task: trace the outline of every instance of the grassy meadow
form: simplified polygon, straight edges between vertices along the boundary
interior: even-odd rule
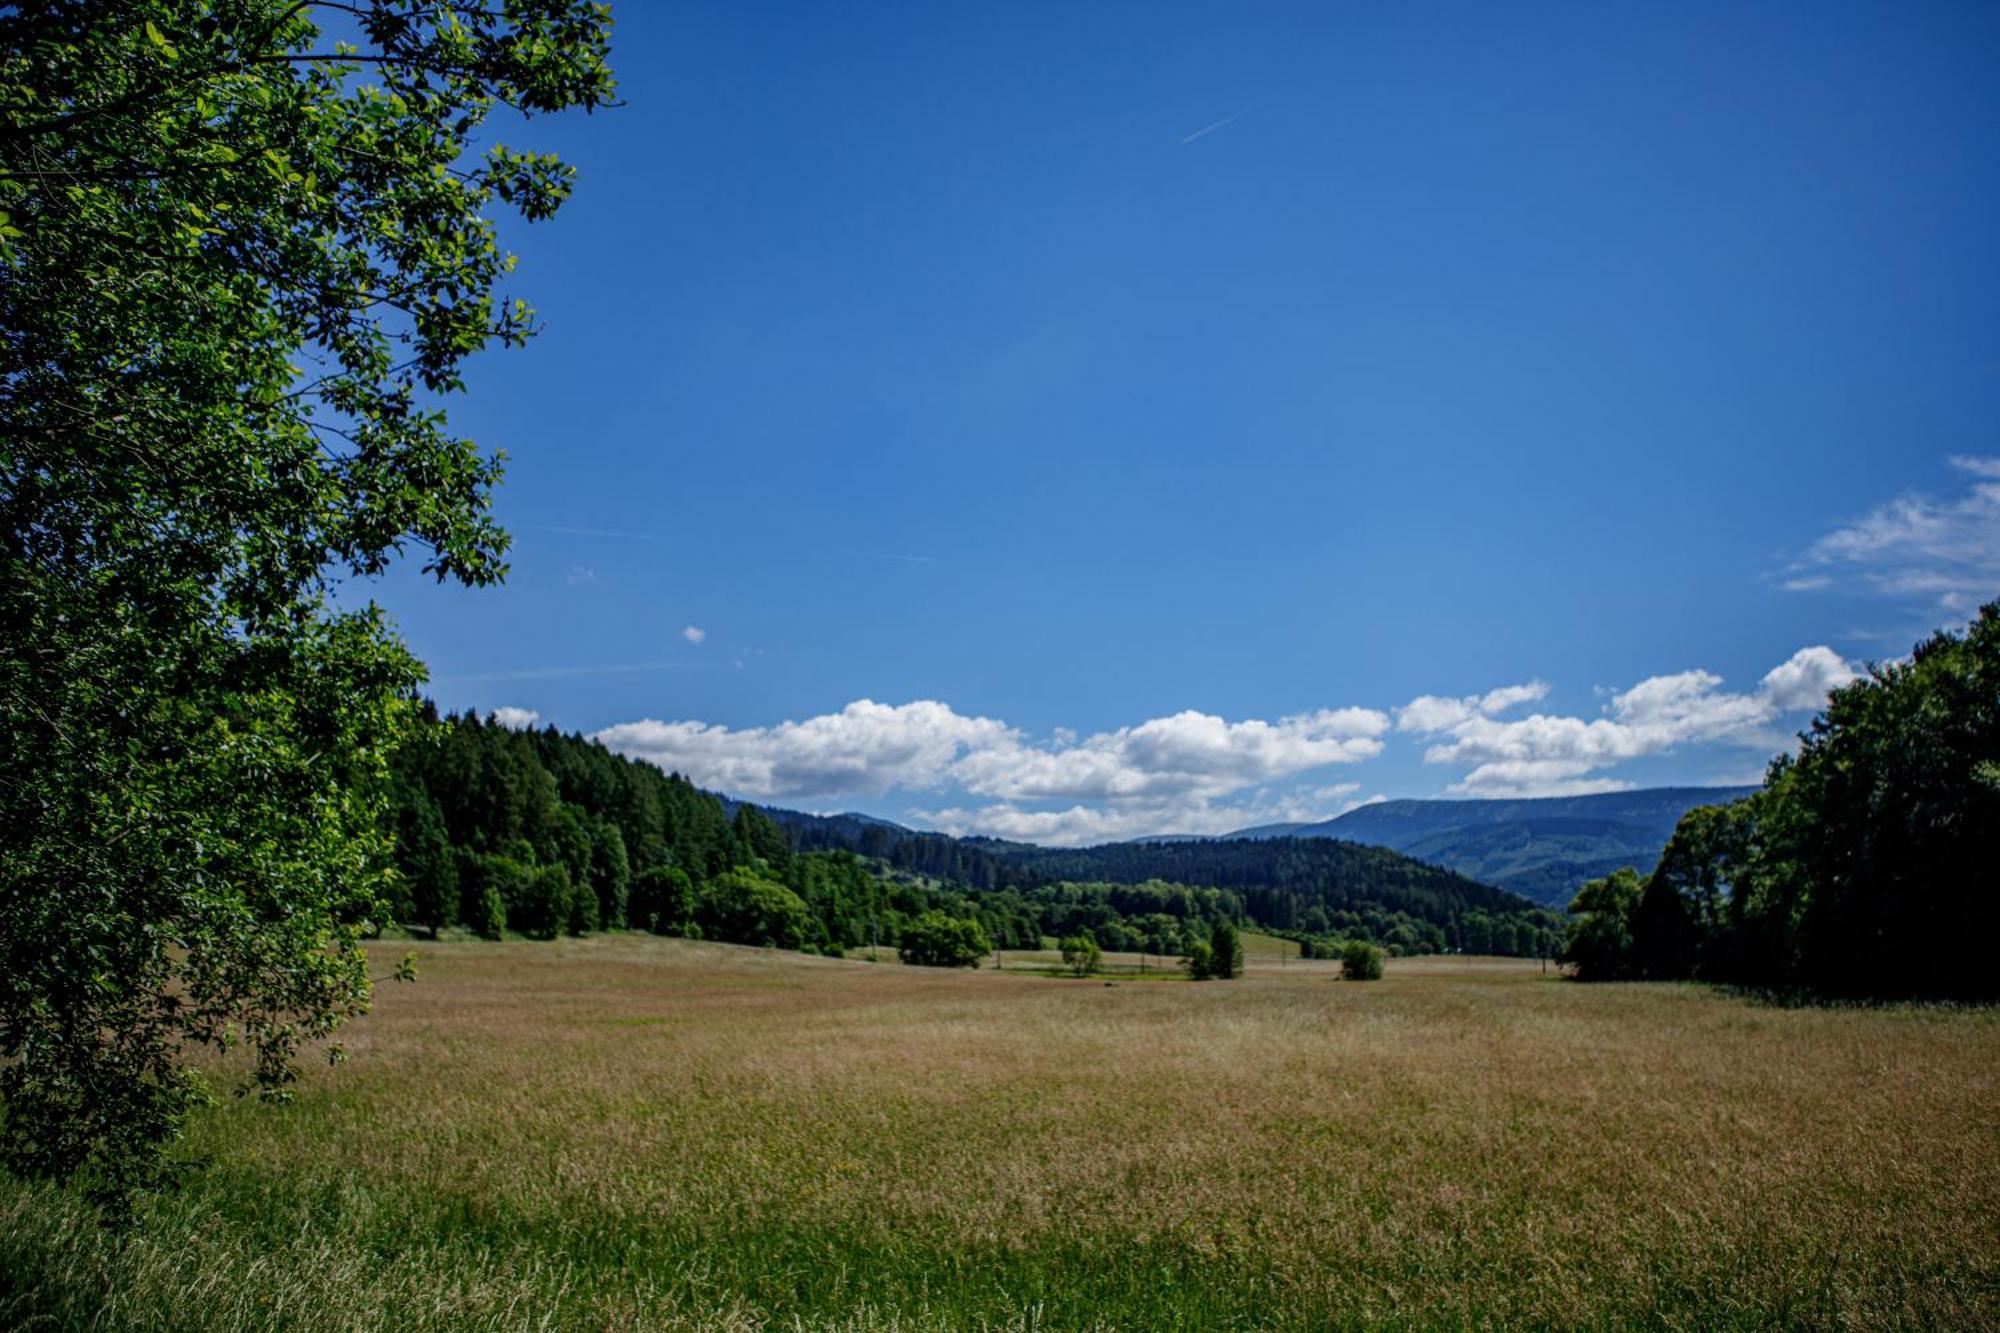
[[[227,1100],[199,1121],[190,1144],[208,1165],[122,1239],[100,1231],[68,1193],[0,1181],[0,1327],[59,1329],[800,1328],[1319,1328],[1345,1326],[1992,1327],[2000,1323],[2000,1014],[1941,1008],[1780,1008],[1689,985],[1577,986],[1510,959],[1395,959],[1381,983],[1341,983],[1336,968],[1253,948],[1244,980],[1200,985],[1061,980],[1025,971],[951,973],[636,936],[545,943],[419,945],[419,983],[381,987],[376,1012],[348,1032],[349,1065],[308,1071],[295,1104],[273,1109]]]

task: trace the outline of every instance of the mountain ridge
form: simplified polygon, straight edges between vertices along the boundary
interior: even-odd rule
[[[1402,799],[1369,803],[1327,821],[1254,826],[1222,835],[1223,840],[1334,839],[1387,848],[1560,908],[1582,883],[1625,865],[1649,871],[1685,811],[1701,805],[1733,803],[1759,789],[1753,786],[1649,788],[1571,797],[1465,799]],[[1171,835],[1150,841],[1179,841]]]

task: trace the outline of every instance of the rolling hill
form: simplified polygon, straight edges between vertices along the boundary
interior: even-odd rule
[[[1682,815],[1697,805],[1728,803],[1756,791],[1755,787],[1683,787],[1647,789],[1578,797],[1459,800],[1396,800],[1366,805],[1322,823],[1265,825],[1227,835],[1230,839],[1332,838],[1388,848],[1560,908],[1583,882],[1628,864],[1649,871]]]

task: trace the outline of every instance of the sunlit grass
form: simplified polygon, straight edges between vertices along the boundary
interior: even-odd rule
[[[1382,983],[1338,984],[1337,965],[1257,958],[1236,983],[1102,986],[1011,971],[942,972],[639,937],[553,943],[420,945],[420,983],[383,990],[376,1014],[351,1031],[349,1066],[311,1074],[293,1107],[223,1106],[200,1122],[193,1143],[213,1164],[122,1243],[93,1229],[67,1194],[0,1185],[0,1325],[119,1328],[732,1327],[1322,1327],[1350,1323],[1726,1326],[1993,1326],[2000,1312],[2000,1025],[1990,1011],[1780,1009],[1688,986],[1575,987],[1506,960],[1393,960]]]

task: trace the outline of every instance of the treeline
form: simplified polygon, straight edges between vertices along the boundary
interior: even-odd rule
[[[1088,932],[1104,949],[1184,955],[1220,922],[1333,941],[1363,938],[1400,954],[1460,950],[1533,956],[1552,947],[1557,919],[1514,896],[1383,849],[1321,839],[1117,845],[1068,851],[916,832],[854,816],[821,817],[727,802],[651,765],[626,759],[581,736],[511,729],[475,716],[432,716],[420,739],[398,752],[392,795],[398,920],[430,932],[458,924],[491,938],[505,929],[544,937],[613,927],[830,952],[872,943],[894,948],[907,925],[929,911],[975,922],[998,949],[1040,949],[1044,939]]]
[[[1009,886],[983,890],[933,877],[926,870],[950,868],[932,854],[872,857],[832,844],[801,851],[795,832],[758,807],[724,802],[679,777],[622,757],[581,736],[511,729],[473,715],[439,718],[432,712],[420,738],[397,753],[391,794],[396,920],[431,934],[456,924],[493,939],[506,930],[541,937],[620,928],[818,952],[838,952],[872,943],[895,948],[917,920],[931,913],[975,924],[991,948],[1040,949],[1046,936],[1088,930],[1107,947],[1179,954],[1217,922],[1243,920],[1242,898],[1226,891],[1158,882],[1070,884],[987,868],[977,879]],[[977,853],[957,864],[960,870],[984,864]]]
[[[543,937],[621,927],[807,950],[842,950],[939,905],[939,895],[883,880],[849,852],[796,855],[784,830],[754,808],[739,809],[732,820],[714,797],[679,778],[614,755],[597,744],[551,731],[517,731],[471,716],[430,718],[420,737],[398,751],[389,814],[395,839],[396,919],[432,933],[457,923],[492,938],[507,930]]]
[[[1334,940],[1365,939],[1405,954],[1458,950],[1533,957],[1554,951],[1560,939],[1561,918],[1517,896],[1392,851],[1328,838],[1249,840],[1191,840],[1162,843],[1125,843],[1078,849],[1031,848],[1008,844],[1007,859],[1025,871],[1073,879],[1121,881],[1150,876],[1169,881],[1214,885],[1241,897],[1245,919],[1272,933]]]
[[[1909,661],[1880,666],[1832,695],[1793,755],[1772,762],[1763,791],[1730,805],[1697,808],[1685,815],[1650,876],[1628,868],[1586,885],[1576,895],[1564,955],[1581,979],[1698,978],[1835,995],[2000,999],[2000,972],[1990,952],[2000,924],[2000,860],[1994,856],[2000,821],[2000,602],[1985,606],[1964,634],[1940,632],[1916,647]]]

